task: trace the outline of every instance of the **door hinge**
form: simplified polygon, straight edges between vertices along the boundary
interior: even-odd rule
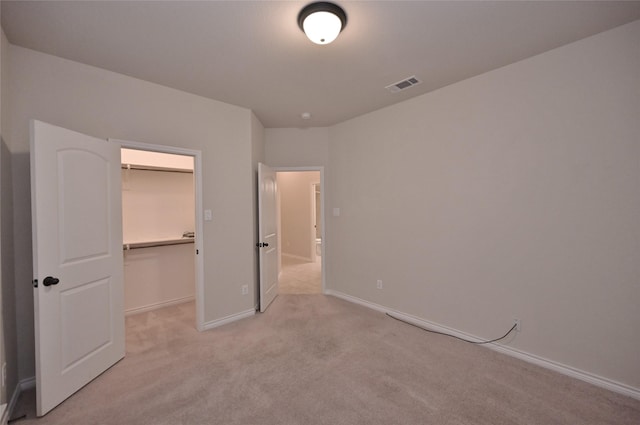
[[[37,279],[33,279],[32,282],[33,287],[36,288],[38,287],[38,281]]]

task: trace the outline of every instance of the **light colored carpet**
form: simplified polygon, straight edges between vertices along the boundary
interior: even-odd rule
[[[33,419],[33,410],[28,411],[29,418],[17,424],[193,424],[275,425],[280,424],[436,424],[441,425],[484,424],[640,424],[640,401],[616,394],[484,348],[419,330],[366,308],[324,295],[279,295],[266,313],[202,333],[195,331],[192,303],[127,317],[127,357],[40,420]],[[14,416],[31,405],[21,400]]]
[[[321,273],[321,264],[320,259],[316,262],[307,262],[287,256],[282,256],[282,268],[279,279],[279,293],[284,294],[318,294],[322,293]]]

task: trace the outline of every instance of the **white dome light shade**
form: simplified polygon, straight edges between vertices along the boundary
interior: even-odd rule
[[[345,27],[347,20],[344,10],[335,4],[327,2],[316,2],[308,5],[302,9],[298,16],[298,25],[312,42],[318,44],[328,44],[335,40],[339,34]]]
[[[303,23],[304,32],[311,41],[317,44],[328,44],[335,40],[339,34],[342,28],[342,24],[338,16],[332,13],[323,11],[313,13],[306,18]]]

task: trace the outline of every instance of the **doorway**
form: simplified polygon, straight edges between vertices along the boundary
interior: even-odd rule
[[[34,317],[36,341],[36,400],[38,417],[45,414],[125,356],[125,331],[122,226],[121,147],[191,156],[194,166],[194,183],[196,197],[194,243],[196,251],[195,271],[196,282],[196,323],[197,330],[202,330],[203,268],[201,250],[202,218],[200,213],[202,202],[201,153],[195,151],[113,140],[104,140],[35,120],[30,120],[30,147],[31,179],[34,306]]]
[[[144,144],[119,140],[122,151],[124,283],[125,289],[125,315],[130,315],[172,306],[179,306],[183,309],[195,300],[195,327],[200,331],[204,328],[203,309],[203,272],[201,239],[202,231],[201,201],[202,196],[200,152],[171,147]]]
[[[323,171],[321,167],[288,169],[276,168],[276,173],[278,185],[278,206],[277,210],[279,231],[279,292],[285,294],[317,294],[324,293],[324,267],[323,254],[324,250],[323,201],[324,195],[322,189]]]

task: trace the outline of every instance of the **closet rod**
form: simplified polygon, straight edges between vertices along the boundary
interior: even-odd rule
[[[153,171],[169,172],[184,173],[188,173],[193,174],[193,170],[187,169],[175,168],[167,167],[149,166],[141,165],[125,164],[121,164],[121,168],[126,170],[130,169],[134,170]]]
[[[125,244],[123,244],[123,250],[128,250],[144,248],[165,246],[187,244],[194,243],[194,238],[185,238],[183,239],[168,240],[160,241],[140,242]]]

